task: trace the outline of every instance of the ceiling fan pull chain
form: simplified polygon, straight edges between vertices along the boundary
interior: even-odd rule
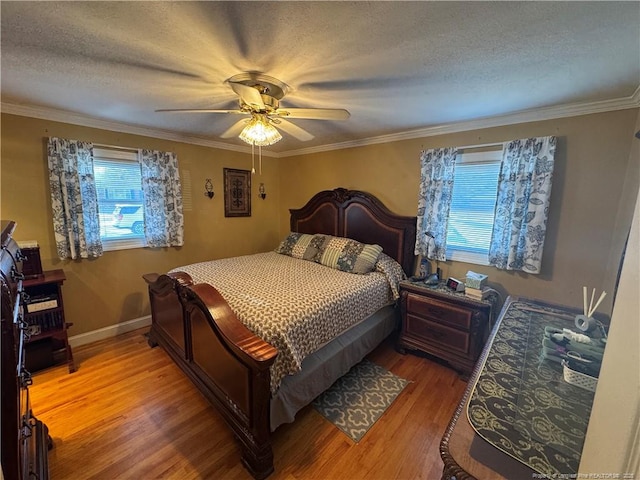
[[[255,165],[254,148],[255,144],[253,143],[251,144],[252,148],[252,174],[255,174]]]
[[[261,145],[259,145],[259,171],[260,177],[262,174],[262,160]]]

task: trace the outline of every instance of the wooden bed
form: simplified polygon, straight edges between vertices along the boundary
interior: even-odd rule
[[[147,274],[142,277],[148,283],[152,320],[149,341],[150,346],[161,345],[201,392],[220,413],[231,428],[242,446],[242,463],[256,479],[263,479],[273,472],[273,456],[271,443],[270,406],[272,395],[270,388],[270,368],[277,356],[277,349],[254,334],[239,321],[223,297],[213,286],[203,283],[194,285],[190,276],[182,271],[168,274]],[[380,245],[385,253],[396,260],[407,274],[413,269],[416,217],[394,215],[378,200],[370,194],[339,188],[318,193],[302,208],[290,210],[290,227],[293,232],[314,234],[318,233],[350,238],[363,243]],[[340,369],[343,374],[358,361],[347,355]],[[375,339],[377,343],[357,352],[358,359],[378,345],[380,339]]]

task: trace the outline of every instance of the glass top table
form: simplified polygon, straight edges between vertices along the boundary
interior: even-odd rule
[[[560,357],[548,348],[543,348],[546,327],[548,336],[549,330],[567,328],[577,331],[574,322],[575,313],[563,308],[515,298],[505,306],[497,329],[473,387],[466,411],[469,422],[477,434],[491,445],[540,474],[551,477],[558,474],[573,474],[577,473],[595,392],[567,383],[564,379]]]

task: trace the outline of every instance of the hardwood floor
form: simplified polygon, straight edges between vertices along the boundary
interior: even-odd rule
[[[55,445],[48,455],[52,480],[73,479],[190,479],[251,478],[240,462],[240,450],[232,435],[220,417],[160,348],[150,349],[141,329],[115,338],[73,349],[78,371],[70,375],[65,364],[36,374],[30,391],[34,414],[47,424]],[[275,473],[269,478],[274,480],[323,479],[440,479],[442,469],[438,446],[445,428],[466,386],[453,370],[427,359],[410,354],[402,355],[394,351],[392,341],[387,341],[367,358],[411,382],[391,406],[359,443],[355,443],[311,407],[302,410],[294,423],[282,426],[273,434]]]

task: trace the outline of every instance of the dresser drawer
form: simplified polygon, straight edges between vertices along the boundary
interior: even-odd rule
[[[407,313],[418,315],[432,321],[457,327],[468,331],[470,329],[472,310],[463,308],[447,303],[415,294],[409,293],[407,297]]]
[[[454,328],[427,320],[421,317],[408,313],[406,317],[405,331],[407,336],[417,337],[421,340],[462,353],[467,354],[470,348],[470,334],[466,333]]]

